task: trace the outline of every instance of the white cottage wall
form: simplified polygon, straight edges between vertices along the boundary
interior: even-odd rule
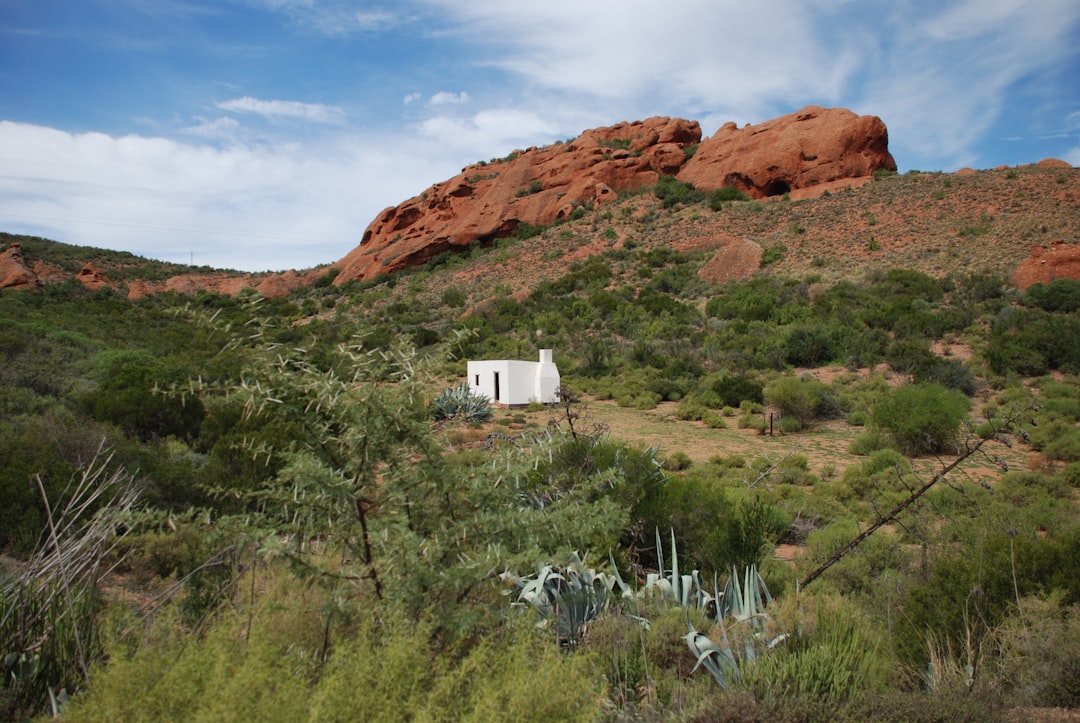
[[[535,401],[550,403],[556,402],[555,392],[559,385],[559,373],[552,359],[551,350],[541,350],[539,362],[512,360],[496,360],[468,361],[467,366],[467,382],[472,393],[486,397],[493,403],[510,406],[526,405]]]

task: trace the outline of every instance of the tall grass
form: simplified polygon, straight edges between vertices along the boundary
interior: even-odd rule
[[[46,526],[36,552],[20,570],[0,582],[0,638],[4,683],[0,715],[15,717],[58,709],[63,700],[87,681],[91,664],[102,656],[101,623],[101,581],[111,570],[108,562],[125,529],[118,521],[133,510],[139,498],[131,477],[122,468],[110,470],[111,457],[101,450],[81,472],[75,475],[61,497],[62,503],[54,509],[39,478],[35,480],[46,515]]]

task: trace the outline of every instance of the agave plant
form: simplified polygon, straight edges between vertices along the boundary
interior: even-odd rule
[[[607,607],[612,597],[615,585],[622,582],[615,577],[586,566],[583,559],[575,552],[567,565],[560,567],[549,565],[541,566],[535,576],[515,579],[513,588],[519,591],[515,605],[533,607],[541,617],[540,626],[548,626],[554,617],[556,636],[563,647],[574,647],[580,642],[589,623],[596,619]]]
[[[617,599],[633,599],[651,596],[686,609],[688,633],[684,638],[696,661],[694,669],[705,668],[721,686],[726,688],[739,682],[743,670],[764,652],[773,648],[787,637],[783,634],[771,634],[768,609],[774,601],[755,565],[746,568],[741,579],[735,567],[721,593],[715,575],[711,593],[704,587],[699,572],[680,573],[674,534],[672,530],[670,567],[664,568],[664,552],[660,534],[657,529],[656,541],[661,570],[648,574],[645,586],[635,593],[623,580],[613,559],[609,556],[612,572],[608,574],[589,569],[575,552],[566,567],[544,566],[531,578],[511,578],[518,592],[517,605],[530,605],[542,616],[541,626],[548,626],[553,616],[559,641],[565,648],[578,645],[587,626]],[[707,618],[715,621],[719,639],[714,640],[695,629],[690,617],[690,609],[702,610]],[[634,618],[647,628],[648,620]]]
[[[760,654],[775,647],[787,637],[784,633],[772,635],[769,626],[770,618],[766,608],[772,605],[772,596],[754,564],[744,570],[743,581],[740,585],[738,572],[734,567],[723,592],[716,594],[715,620],[720,639],[715,641],[696,630],[687,615],[688,634],[684,638],[697,661],[694,669],[704,667],[723,688],[739,681],[743,669],[754,662]]]
[[[433,401],[431,415],[433,419],[437,421],[457,418],[466,421],[486,422],[492,418],[492,408],[487,397],[473,393],[466,382],[462,382],[460,385],[446,389]]]

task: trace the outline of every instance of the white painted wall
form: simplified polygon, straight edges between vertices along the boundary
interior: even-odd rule
[[[541,350],[539,362],[512,360],[496,360],[468,361],[467,366],[467,381],[472,393],[487,397],[492,403],[511,406],[526,405],[532,402],[552,403],[556,401],[555,393],[560,383],[559,373],[553,361],[551,350]]]

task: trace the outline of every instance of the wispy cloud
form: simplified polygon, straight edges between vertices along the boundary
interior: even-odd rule
[[[229,139],[235,136],[240,127],[240,123],[233,118],[225,117],[220,117],[215,119],[200,119],[196,124],[185,127],[183,131],[187,134],[212,139]]]
[[[395,27],[408,21],[408,16],[403,15],[400,10],[392,10],[382,7],[373,7],[357,9],[357,3],[352,0],[255,0],[270,10],[286,13],[298,26],[334,37],[341,37],[360,32],[376,32]]]
[[[397,16],[390,12],[386,11],[372,11],[368,12],[360,11],[356,11],[353,16],[356,28],[362,30],[374,30],[395,25],[398,21]]]
[[[434,94],[429,101],[432,106],[455,105],[466,104],[469,100],[469,94],[466,92],[457,93],[445,91],[441,91]]]
[[[300,119],[320,123],[338,124],[343,122],[345,118],[344,111],[334,106],[282,100],[264,100],[245,96],[239,98],[217,103],[217,107],[227,111],[242,113],[250,113],[266,117],[291,118]]]
[[[574,0],[549,0],[543,3],[471,3],[454,0],[431,0],[469,42],[477,63],[511,75],[520,102],[539,111],[548,92],[562,94],[562,104],[603,109],[614,120],[658,113],[687,115],[703,122],[758,121],[809,103],[840,104],[885,118],[899,157],[936,158],[947,164],[978,162],[977,145],[1006,110],[1007,98],[1017,82],[1055,72],[1073,52],[1080,23],[1080,5],[1073,0],[966,0],[949,3],[913,0],[901,8],[869,10],[857,3],[799,3],[765,0],[756,4],[710,0],[672,0],[660,14],[648,0],[584,3]],[[648,17],[648,42],[637,42],[643,17]]]

